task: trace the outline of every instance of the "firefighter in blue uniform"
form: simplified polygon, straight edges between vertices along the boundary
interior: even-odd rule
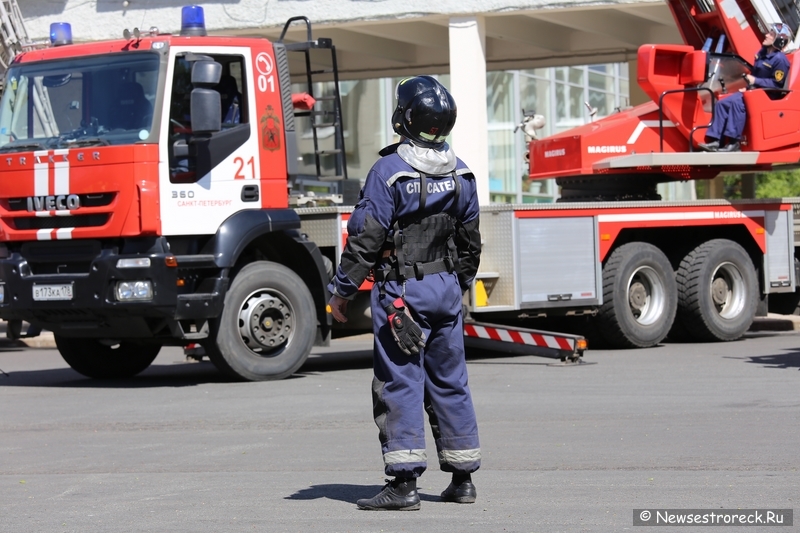
[[[479,468],[481,458],[477,425],[468,380],[463,341],[462,298],[477,272],[480,254],[479,209],[474,175],[445,142],[456,121],[456,105],[450,93],[435,79],[426,75],[403,79],[396,88],[397,106],[392,117],[393,129],[404,140],[384,149],[369,173],[348,224],[348,237],[336,275],[330,285],[330,310],[336,320],[344,322],[347,305],[370,274],[374,277],[371,299],[374,339],[373,413],[379,432],[386,475],[395,477],[375,497],[357,501],[359,508],[369,510],[416,510],[421,506],[415,480],[427,469],[423,408],[432,428],[441,470],[452,473],[452,481],[441,495],[444,501],[473,504],[477,494],[470,474]]]
[[[749,87],[768,89],[783,89],[789,70],[789,62],[783,50],[791,40],[791,32],[787,24],[773,24],[762,42],[762,47],[756,55],[754,66],[750,74],[745,75]],[[706,133],[706,143],[698,143],[702,150],[715,152],[732,152],[741,150],[741,139],[746,121],[746,111],[742,93],[738,92],[716,102],[713,121]],[[770,99],[780,99],[785,95],[779,91],[770,91],[769,95]]]

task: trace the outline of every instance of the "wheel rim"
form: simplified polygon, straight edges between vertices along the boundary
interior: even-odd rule
[[[282,292],[272,289],[260,289],[252,293],[246,298],[239,312],[239,329],[242,340],[253,352],[261,356],[274,356],[283,351],[293,338],[295,327],[295,316],[293,308],[288,298]]]
[[[714,271],[712,275],[710,289],[712,302],[715,308],[721,317],[727,319],[732,319],[737,317],[745,307],[747,298],[747,292],[745,287],[744,278],[741,272],[737,266],[730,262],[726,262],[719,265]]]
[[[634,271],[628,281],[626,296],[630,311],[636,322],[642,325],[650,325],[656,323],[662,316],[665,306],[665,290],[663,282],[656,271],[648,266],[641,266]]]

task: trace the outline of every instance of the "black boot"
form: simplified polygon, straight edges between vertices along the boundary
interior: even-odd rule
[[[741,144],[739,140],[731,140],[729,143],[722,147],[717,151],[721,152],[736,152],[741,151]]]
[[[387,483],[379,494],[369,499],[362,499],[357,501],[358,508],[365,510],[420,510],[420,498],[416,488],[416,478],[404,478],[398,477],[393,480],[387,480]]]
[[[475,503],[477,493],[475,486],[472,482],[470,474],[453,474],[452,481],[441,495],[442,500],[446,502],[465,503]]]
[[[719,150],[720,144],[719,140],[713,139],[707,143],[699,143],[698,146],[701,150],[709,152],[715,152]]]

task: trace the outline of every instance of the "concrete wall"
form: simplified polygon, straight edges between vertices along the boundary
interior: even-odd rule
[[[549,10],[604,5],[625,5],[662,4],[662,0],[648,0],[632,2],[595,2],[584,0],[532,1],[494,0],[403,0],[224,0],[203,4],[209,31],[230,29],[275,27],[283,25],[288,18],[300,15],[309,16],[316,24],[420,18],[438,15],[451,16],[533,10]],[[180,9],[191,2],[178,0],[25,0],[18,2],[30,36],[36,39],[48,38],[50,23],[61,21],[72,23],[75,40],[97,40],[121,36],[123,29],[137,27],[144,30],[154,25],[164,32],[177,32],[180,27]]]

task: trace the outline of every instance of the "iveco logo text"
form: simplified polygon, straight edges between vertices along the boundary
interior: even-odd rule
[[[601,154],[610,153],[626,153],[628,148],[624,145],[619,146],[588,146],[587,149],[589,154],[596,153],[603,153]]]
[[[545,151],[544,153],[544,157],[547,158],[557,157],[564,156],[565,154],[565,150],[566,149],[562,148],[561,149],[557,149]]]
[[[75,194],[65,195],[35,196],[27,198],[27,211],[31,212],[40,211],[67,210],[73,210],[80,207],[80,203],[79,196]]]

